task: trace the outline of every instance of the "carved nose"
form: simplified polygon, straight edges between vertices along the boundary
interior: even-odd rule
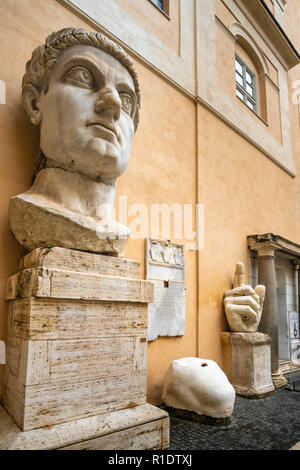
[[[95,110],[97,114],[102,114],[111,119],[118,120],[120,119],[120,115],[121,107],[122,103],[117,90],[112,87],[107,87],[102,89],[99,93],[97,100],[95,104]]]

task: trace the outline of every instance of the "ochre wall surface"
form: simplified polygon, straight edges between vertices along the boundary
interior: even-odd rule
[[[221,367],[225,367],[219,332],[228,330],[222,303],[224,290],[231,287],[232,272],[236,261],[243,261],[248,272],[249,267],[246,237],[251,234],[273,232],[300,244],[300,180],[290,176],[260,151],[202,105],[195,103],[140,62],[136,62],[142,93],[142,104],[139,130],[134,138],[130,162],[127,170],[117,182],[116,209],[120,196],[127,196],[128,208],[137,203],[146,205],[149,215],[152,204],[192,204],[199,203],[204,205],[204,245],[198,252],[185,250],[187,296],[186,309],[186,332],[183,337],[158,339],[150,343],[148,349],[148,402],[156,404],[161,403],[161,388],[165,370],[173,359],[195,355],[217,361]],[[11,196],[22,192],[30,186],[34,165],[34,159],[38,152],[38,129],[31,124],[21,104],[21,82],[26,62],[30,57],[33,49],[54,30],[70,26],[92,28],[55,0],[2,0],[0,22],[0,77],[7,85],[7,104],[0,106],[0,163],[1,167],[0,222],[1,231],[0,250],[0,340],[5,338],[6,323],[5,284],[7,277],[18,271],[18,265],[22,250],[9,231],[8,220],[8,204]],[[165,44],[169,44],[172,27],[176,33],[171,50],[178,50],[177,38],[179,17],[175,11],[174,22],[168,23],[169,31],[156,31],[161,22],[169,21],[148,2],[146,8],[152,12],[147,20],[137,11],[131,11],[131,2],[118,0],[119,4]],[[292,105],[292,91],[290,87],[290,113],[293,151],[298,174],[300,170],[299,105]],[[289,0],[286,7],[285,28],[296,47],[300,48],[296,12],[299,0]],[[144,239],[132,240],[127,243],[125,257],[140,261],[144,275]],[[219,0],[219,12],[225,23],[235,19]],[[289,72],[289,85],[300,79],[299,66]],[[253,113],[242,105],[241,112]],[[0,386],[4,367],[0,366]],[[276,79],[276,69],[272,70],[272,79]],[[226,78],[235,77],[231,70]],[[219,42],[224,33],[219,30]],[[230,91],[235,94],[235,82]],[[133,216],[128,218],[128,223],[132,222]]]
[[[289,90],[290,116],[291,130],[292,148],[298,176],[295,180],[295,192],[296,208],[295,221],[297,229],[297,241],[300,242],[300,176],[299,178],[300,172],[300,64],[299,64],[288,72]],[[283,20],[283,26],[288,36],[299,53],[300,49],[300,36],[299,32],[300,28],[300,9],[298,0],[289,0],[286,5]]]
[[[157,37],[165,45],[179,55],[180,51],[180,28],[179,11],[180,5],[179,0],[169,0],[169,14],[172,21],[169,20],[151,1],[147,0],[142,2],[129,0],[116,0],[116,2],[149,32]]]

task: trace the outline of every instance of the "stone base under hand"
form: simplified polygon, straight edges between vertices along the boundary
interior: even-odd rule
[[[277,372],[279,373],[272,373],[271,376],[273,384],[276,389],[284,386],[287,385],[288,381],[287,380],[283,375],[281,372]]]
[[[230,333],[224,332],[221,337],[225,355],[231,357],[232,379],[232,384],[237,394],[249,397],[261,397],[274,391],[274,386],[271,379],[271,351],[270,347],[271,343],[269,336],[262,333]]]
[[[147,450],[166,449],[169,445],[169,422],[168,413],[149,404],[139,406],[63,423],[23,432],[10,417],[4,408],[0,405],[0,450],[102,450]]]

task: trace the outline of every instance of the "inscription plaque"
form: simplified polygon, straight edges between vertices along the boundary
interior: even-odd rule
[[[181,336],[185,334],[185,275],[184,252],[184,246],[166,241],[148,238],[146,245],[146,279],[151,280],[154,284],[154,302],[148,305],[148,340],[153,341],[159,336]]]

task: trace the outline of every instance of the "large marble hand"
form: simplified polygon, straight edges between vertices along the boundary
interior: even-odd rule
[[[255,332],[259,324],[263,307],[265,294],[265,286],[261,285],[257,285],[254,290],[250,285],[245,285],[244,282],[245,272],[243,263],[240,262],[236,264],[233,281],[233,289],[225,292],[224,299],[224,303],[227,320],[231,331],[236,332]]]

